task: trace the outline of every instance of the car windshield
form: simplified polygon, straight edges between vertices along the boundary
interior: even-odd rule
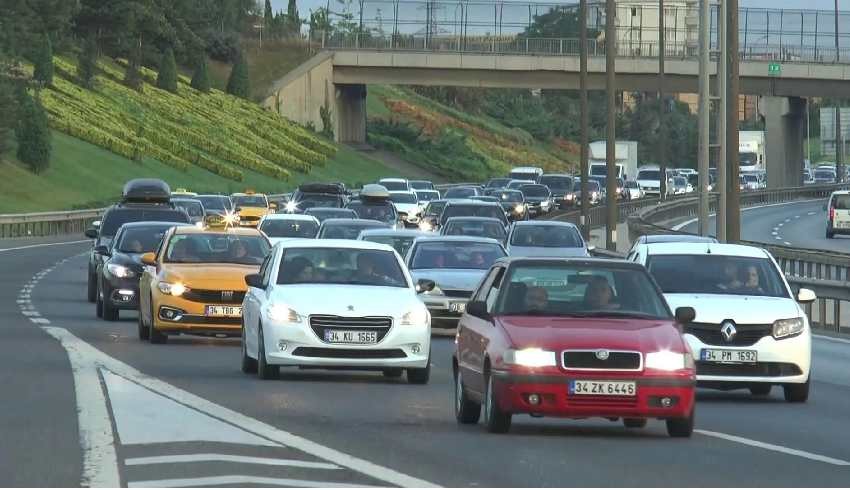
[[[231,199],[234,205],[234,206],[245,207],[268,207],[268,202],[265,196],[259,195],[249,195],[245,196],[232,196]]]
[[[176,205],[179,208],[183,210],[192,218],[204,218],[204,210],[203,206],[201,202],[196,200],[172,200],[172,203]]]
[[[302,196],[300,200],[296,203],[297,209],[303,211],[315,207],[323,207],[338,208],[342,206],[342,200],[340,196],[336,195],[330,195],[312,194]]]
[[[511,190],[507,190],[499,193],[495,196],[502,202],[521,202],[524,200],[524,196],[521,191]]]
[[[385,226],[374,223],[358,223],[354,222],[350,223],[339,223],[327,224],[327,221],[322,227],[317,238],[330,239],[343,239],[352,240],[357,239],[361,231],[368,229],[380,228],[384,228]]]
[[[415,194],[418,201],[430,201],[435,199],[439,199],[440,195],[438,191],[432,190],[417,190]]]
[[[268,236],[274,238],[314,238],[318,231],[319,225],[312,221],[304,220],[280,219],[267,219],[260,225],[260,230]]]
[[[224,212],[232,209],[232,204],[229,198],[222,196],[197,196],[197,198],[203,205],[206,210],[217,212]]]
[[[489,217],[498,219],[504,222],[505,218],[505,213],[501,206],[497,205],[469,205],[459,204],[457,205],[450,205],[445,208],[441,216],[441,222],[445,223],[449,218],[458,216],[477,217]]]
[[[398,216],[394,206],[391,202],[381,202],[371,203],[360,201],[349,202],[348,208],[354,210],[360,218],[365,219],[377,220],[382,222],[391,224],[397,221]]]
[[[645,180],[656,181],[660,180],[660,170],[640,170],[637,176],[637,180]]]
[[[503,242],[506,237],[506,232],[504,227],[500,221],[461,220],[453,219],[446,224],[443,230],[443,235],[462,236],[474,236],[479,237],[492,238]]]
[[[597,191],[600,189],[600,185],[598,181],[593,179],[588,179],[587,183],[588,191],[591,192]],[[577,181],[576,184],[576,188],[577,192],[581,192],[581,185],[579,181]]]
[[[347,248],[292,248],[285,250],[277,278],[277,284],[285,285],[298,284],[336,284],[393,287],[405,288],[409,286],[399,262],[391,251]]]
[[[425,211],[425,215],[437,216],[441,214],[446,206],[447,201],[439,201],[435,202],[433,201],[428,204]]]
[[[190,221],[186,213],[181,209],[152,207],[150,208],[137,208],[113,209],[107,212],[103,218],[99,232],[99,235],[105,237],[113,237],[121,225],[128,223],[146,221],[155,221],[170,222],[189,223]]]
[[[501,246],[495,244],[470,241],[448,241],[442,242],[436,241],[419,243],[414,250],[411,260],[411,270],[422,269],[488,269],[496,259],[503,257],[505,254]]]
[[[649,270],[663,291],[670,294],[682,293],[689,294],[718,294],[752,296],[789,297],[788,293],[778,271],[772,262],[766,258],[699,254],[701,255],[651,255],[647,265]]]
[[[639,188],[639,185],[634,181],[626,181],[625,186],[627,188],[631,189],[635,189]]]
[[[380,181],[379,185],[383,186],[388,191],[407,191],[409,187],[408,186],[407,182],[403,181]]]
[[[532,181],[523,180],[521,181],[514,181],[510,182],[507,186],[507,188],[512,189],[519,189],[521,186],[531,184],[534,182]]]
[[[258,235],[243,235],[220,233],[187,233],[173,235],[166,248],[165,255],[165,262],[174,263],[231,263],[249,265],[260,265],[271,248],[266,239]]]
[[[814,175],[816,179],[834,179],[836,174],[834,172],[830,171],[826,170],[828,171],[815,171]]]
[[[758,157],[756,153],[748,152],[739,153],[739,161],[741,166],[752,166],[758,164]]]
[[[491,188],[498,188],[508,184],[512,179],[508,178],[496,178],[488,180],[486,187]]]
[[[426,181],[412,180],[414,181],[409,181],[409,185],[411,189],[417,190],[433,190],[434,186],[432,182]]]
[[[360,237],[362,240],[371,242],[380,243],[392,246],[403,258],[407,253],[416,238],[415,236],[402,236],[380,235],[370,235]]]
[[[354,219],[358,218],[357,213],[353,210],[349,209],[338,208],[334,209],[309,209],[304,214],[316,217],[321,222],[327,219],[345,218]]]
[[[126,228],[121,232],[117,238],[116,250],[121,253],[136,254],[141,254],[155,251],[158,247],[165,233],[172,225],[167,224],[152,226],[135,226],[131,228]]]
[[[674,181],[675,185],[680,187],[684,187],[687,185],[687,181],[688,180],[683,177],[674,177]]]
[[[550,189],[556,189],[566,191],[572,190],[573,179],[571,177],[549,176],[542,176],[539,183],[546,186]]]
[[[508,277],[500,283],[500,297],[494,309],[495,315],[524,315],[579,317],[668,319],[672,316],[663,299],[645,271],[639,269],[608,267],[598,264],[590,266],[548,264],[511,267]],[[592,328],[592,324],[587,324],[584,328]]]
[[[578,230],[568,226],[542,225],[532,225],[530,226],[516,226],[513,232],[510,244],[519,247],[580,248],[585,246]]]
[[[547,197],[550,193],[549,189],[543,185],[523,185],[518,189],[527,197]]]
[[[538,175],[536,172],[514,171],[509,174],[510,179],[521,180],[528,180],[533,181],[537,179]]]
[[[415,193],[400,192],[398,193],[391,193],[389,197],[390,201],[394,203],[405,204],[414,204],[418,203]]]
[[[850,209],[850,194],[844,194],[838,195],[833,196],[832,202],[831,206],[836,209],[842,210],[846,210]]]
[[[476,195],[476,189],[469,187],[455,187],[449,189],[444,193],[444,197],[449,198],[465,198],[470,197]]]

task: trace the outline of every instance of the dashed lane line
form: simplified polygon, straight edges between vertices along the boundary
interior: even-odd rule
[[[695,429],[694,432],[707,436],[721,439],[753,447],[786,454],[837,466],[850,466],[850,461],[843,460],[809,452],[772,444],[724,433],[699,429]]]

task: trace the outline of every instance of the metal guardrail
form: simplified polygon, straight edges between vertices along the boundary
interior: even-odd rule
[[[0,215],[0,238],[10,238],[51,236],[67,234],[82,234],[91,223],[101,215],[104,209],[87,209],[87,210],[20,214],[8,214]]]

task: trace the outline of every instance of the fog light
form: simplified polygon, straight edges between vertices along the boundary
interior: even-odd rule
[[[159,311],[159,318],[163,320],[172,321],[176,322],[181,320],[183,316],[183,311],[178,309],[167,307],[161,307]]]
[[[421,345],[417,343],[415,344],[413,344],[411,348],[411,352],[415,354],[419,353],[421,349]]]
[[[278,344],[278,349],[281,351],[285,351],[287,348],[287,344],[283,341],[279,341]]]
[[[537,394],[532,394],[528,395],[528,400],[531,405],[538,405],[540,402],[540,396]]]
[[[669,408],[672,406],[673,402],[671,398],[669,397],[662,397],[660,401],[661,405],[665,408]]]

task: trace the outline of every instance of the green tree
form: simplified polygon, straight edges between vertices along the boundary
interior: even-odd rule
[[[205,53],[201,52],[198,56],[194,73],[191,82],[192,87],[204,93],[208,93],[211,88],[207,65],[207,58]]]
[[[39,174],[48,168],[52,148],[46,112],[38,99],[33,97],[24,91],[22,95],[20,115],[16,131],[16,136],[18,144],[17,156],[20,161],[28,165],[34,173]]]
[[[552,8],[547,12],[540,15],[535,15],[532,24],[527,27],[524,32],[525,36],[533,38],[578,38],[580,34],[580,19],[578,7],[573,6],[557,6]],[[588,28],[588,38],[593,39],[598,35],[598,31]]]
[[[233,67],[228,80],[226,88],[226,93],[245,99],[250,99],[250,82],[247,63],[244,53],[241,52]]]
[[[157,87],[164,90],[174,93],[177,93],[178,86],[177,69],[173,51],[171,47],[167,48],[162,57],[157,78]]]
[[[298,37],[300,36],[302,20],[301,19],[298,10],[296,0],[289,0],[286,17],[286,31],[288,36],[294,37]]]
[[[78,76],[83,85],[87,88],[92,88],[94,84],[94,78],[96,73],[98,52],[97,41],[94,34],[90,34],[86,38],[83,43],[82,49],[78,59],[78,64],[77,68]]]
[[[33,57],[34,69],[33,79],[47,86],[52,86],[54,70],[52,45],[49,36],[45,34],[42,37]]]
[[[141,58],[142,54],[141,41],[135,47],[131,48],[124,79],[125,84],[131,88],[140,92],[143,90],[143,78],[140,70],[141,66]]]
[[[0,74],[0,155],[8,149],[9,134],[14,127],[17,118],[18,102],[15,95],[15,85],[12,80]],[[4,68],[0,63],[0,71]]]
[[[264,13],[264,28],[267,34],[267,35],[271,36],[274,31],[275,17],[272,8],[270,0],[265,0]]]

